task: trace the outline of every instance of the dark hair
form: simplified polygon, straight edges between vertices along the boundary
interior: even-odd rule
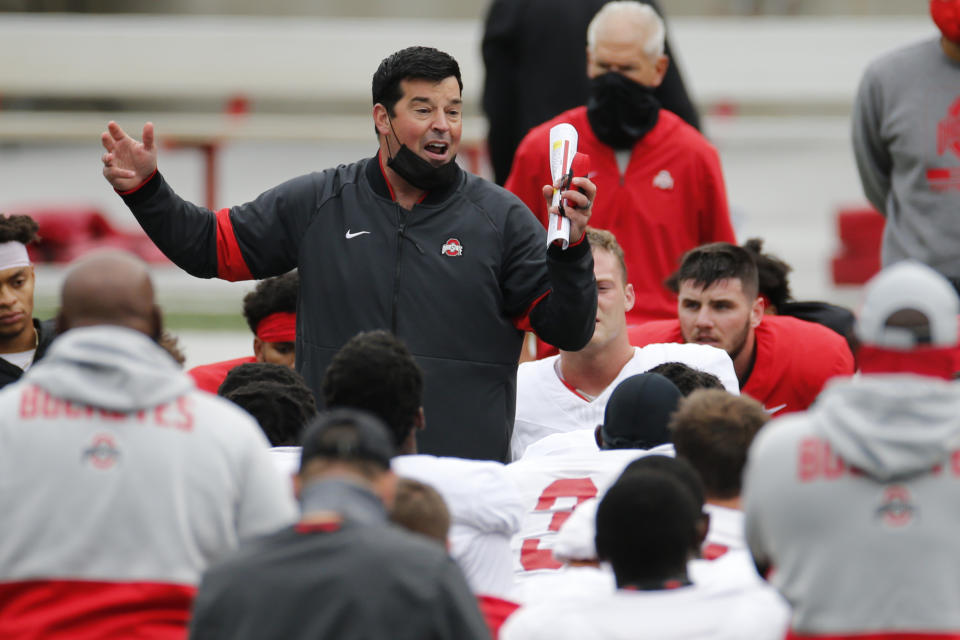
[[[649,369],[646,373],[657,373],[671,381],[679,390],[684,397],[688,396],[695,390],[704,388],[726,390],[718,377],[710,373],[696,369],[679,362],[666,362]]]
[[[698,472],[709,497],[723,499],[734,498],[740,495],[742,475],[750,445],[755,435],[770,418],[760,403],[746,396],[737,396],[717,390],[699,390],[683,400],[671,420],[669,426],[678,457],[688,460]]]
[[[394,503],[390,513],[390,521],[410,531],[421,534],[446,545],[451,523],[450,513],[441,495],[430,485],[408,478],[398,478]]]
[[[0,242],[16,241],[26,245],[39,241],[38,233],[39,225],[34,219],[27,215],[12,215],[0,214]]]
[[[701,514],[688,490],[675,478],[668,474],[652,470],[645,470],[622,476],[607,492],[599,504],[596,517],[596,547],[599,559],[611,562],[619,586],[637,582],[666,578],[683,570],[698,541],[697,524]]]
[[[235,389],[253,382],[268,381],[278,383],[283,385],[302,386],[306,388],[306,384],[302,376],[294,370],[282,365],[270,363],[249,362],[236,366],[228,372],[217,391],[217,395],[224,396]]]
[[[259,324],[268,315],[280,312],[295,313],[297,308],[299,280],[296,270],[283,275],[259,281],[254,290],[246,294],[243,299],[243,314],[251,330],[255,335]]]
[[[390,333],[382,329],[358,334],[350,339],[334,356],[321,381],[322,400],[327,408],[350,407],[368,411],[382,419],[391,430],[395,446],[399,447],[406,439],[414,427],[422,403],[423,377],[421,370],[404,344]]]
[[[667,474],[675,478],[689,491],[695,502],[698,510],[702,509],[705,499],[705,493],[702,481],[695,468],[686,460],[663,455],[648,455],[636,459],[626,466],[619,477],[621,479],[629,475],[640,472],[650,471]]]
[[[272,446],[294,446],[299,444],[304,426],[317,414],[315,400],[310,389],[301,383],[297,385],[283,384],[272,381],[255,381],[231,390],[223,396],[244,409],[256,419]]]
[[[382,60],[372,79],[372,104],[383,104],[391,118],[395,115],[394,107],[403,95],[401,81],[408,79],[422,79],[438,83],[450,77],[455,77],[462,94],[463,86],[459,66],[456,60],[448,54],[431,47],[415,46],[403,49]]]
[[[685,253],[681,260],[681,267],[665,281],[666,287],[677,293],[682,282],[690,280],[696,285],[705,289],[719,281],[729,279],[739,279],[743,290],[749,299],[755,297],[759,290],[757,265],[752,253],[736,245],[724,242],[717,242],[700,246]]]
[[[771,254],[762,253],[763,240],[759,238],[750,238],[742,247],[754,255],[758,271],[759,293],[767,297],[772,305],[778,309],[791,300],[792,296],[789,288],[788,275],[792,269],[788,264]]]

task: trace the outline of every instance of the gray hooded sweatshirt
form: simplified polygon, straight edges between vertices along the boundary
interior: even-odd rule
[[[785,596],[794,609],[793,630],[809,634],[846,634],[901,631],[960,631],[960,507],[960,385],[916,375],[871,375],[852,380],[838,380],[829,385],[809,412],[784,417],[765,426],[750,449],[744,481],[747,540],[754,558],[773,569],[768,578]]]
[[[270,532],[291,522],[297,516],[291,493],[272,466],[265,437],[249,415],[221,398],[197,390],[169,356],[145,334],[119,327],[104,326],[71,330],[56,339],[45,358],[27,372],[21,381],[0,391],[0,577],[0,588],[5,593],[3,622],[31,637],[48,637],[56,630],[86,637],[107,637],[106,628],[121,629],[131,638],[144,631],[140,624],[158,624],[152,612],[183,606],[183,620],[193,591],[208,563],[236,547],[242,538]],[[17,604],[43,601],[35,609]]]

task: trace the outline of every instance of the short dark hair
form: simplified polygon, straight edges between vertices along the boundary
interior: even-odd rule
[[[598,557],[612,565],[619,587],[633,582],[664,578],[684,568],[698,541],[697,527],[700,511],[689,492],[675,477],[651,469],[622,476],[609,489],[599,504],[596,517],[596,546]]]
[[[696,369],[679,362],[666,362],[649,369],[646,373],[657,373],[671,381],[679,390],[684,397],[688,396],[695,390],[704,388],[725,390],[724,386],[718,377],[710,373]]]
[[[757,265],[752,253],[741,247],[725,242],[716,242],[697,247],[685,253],[681,260],[680,268],[665,281],[666,286],[676,293],[684,281],[692,280],[695,285],[706,289],[718,281],[730,279],[739,279],[743,290],[748,298],[756,297],[759,287]]]
[[[269,381],[284,385],[301,386],[306,387],[306,383],[300,374],[286,366],[272,363],[249,362],[234,367],[228,372],[217,391],[217,395],[224,396],[235,389],[253,382]]]
[[[391,118],[395,115],[394,107],[403,95],[401,81],[409,79],[421,79],[439,83],[449,77],[455,77],[462,94],[463,86],[459,66],[456,60],[448,54],[431,47],[413,46],[398,51],[382,60],[372,79],[372,104],[383,104]]]
[[[451,515],[441,495],[430,485],[408,478],[398,478],[394,503],[390,513],[390,521],[410,531],[424,535],[446,545],[451,524]]]
[[[620,474],[619,479],[635,473],[650,471],[670,475],[679,481],[690,493],[693,498],[698,509],[702,509],[705,501],[705,490],[699,474],[689,461],[669,456],[656,454],[643,456],[629,463]]]
[[[229,391],[223,396],[244,409],[256,419],[272,446],[294,446],[299,444],[304,426],[318,413],[312,391],[304,385],[293,385],[261,380],[252,382]]]
[[[266,279],[259,281],[254,290],[246,294],[243,299],[243,315],[252,332],[256,334],[259,323],[268,315],[281,312],[296,313],[299,285],[299,279],[296,270],[283,275]]]
[[[322,400],[327,408],[350,407],[368,411],[383,420],[391,430],[395,446],[399,447],[406,439],[414,427],[422,403],[423,374],[407,347],[396,337],[383,329],[358,334],[349,340],[334,356],[321,381]]]
[[[736,396],[726,392],[714,390],[699,390],[682,400],[677,411],[672,416],[669,427],[678,457],[689,460],[702,479],[708,497],[722,499],[734,498],[740,495],[742,474],[750,445],[758,431],[771,418],[760,403],[746,396]]]
[[[789,284],[788,275],[792,268],[786,263],[772,254],[764,254],[762,250],[763,240],[759,238],[751,238],[742,246],[754,256],[758,270],[758,279],[759,293],[765,296],[774,307],[781,308],[792,299]]]
[[[0,242],[16,241],[26,245],[39,241],[38,233],[39,225],[34,219],[27,215],[12,215],[0,214]]]

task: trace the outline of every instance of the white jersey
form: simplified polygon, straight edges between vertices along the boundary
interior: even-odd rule
[[[729,551],[737,550],[742,551],[747,549],[745,535],[744,514],[741,510],[705,503],[704,510],[710,517],[709,530],[703,546],[703,554],[705,558],[710,559],[719,557]]]
[[[618,449],[571,456],[548,456],[523,459],[505,466],[508,474],[520,491],[525,513],[520,532],[511,541],[512,561],[517,579],[523,579],[533,572],[558,570],[562,565],[553,555],[552,550],[559,529],[580,504],[603,493],[614,482],[629,463],[653,452],[648,450]]]
[[[522,607],[507,620],[499,633],[502,640],[781,640],[786,632],[789,615],[778,595],[771,588],[737,589],[694,584],[672,590],[636,591],[621,589],[610,594],[584,598],[574,598],[538,603]]]
[[[513,600],[524,606],[528,606],[538,603],[571,600],[591,599],[601,595],[614,593],[616,589],[616,582],[612,571],[608,565],[603,564],[599,567],[589,566],[573,566],[567,565],[555,571],[549,572],[540,572],[529,576],[519,582],[513,594]]]
[[[551,434],[593,428],[602,423],[607,402],[614,389],[625,379],[667,362],[679,362],[717,376],[730,393],[739,394],[739,384],[729,355],[723,350],[708,345],[666,343],[634,348],[634,355],[624,366],[616,378],[591,402],[573,391],[557,376],[556,368],[560,355],[521,364],[518,369],[516,414],[511,444],[511,460],[519,459],[531,444]]]
[[[520,494],[501,463],[424,455],[405,455],[393,458],[392,467],[397,475],[414,479],[432,486],[441,494],[451,514],[450,552],[464,573],[471,588],[476,593],[504,598],[511,594],[513,583],[510,541],[519,531],[524,512],[524,507]]]

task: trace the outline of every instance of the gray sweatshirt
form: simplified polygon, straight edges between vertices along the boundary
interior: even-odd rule
[[[889,53],[872,62],[865,71],[857,95],[853,113],[853,144],[858,168],[866,197],[887,218],[882,248],[882,261],[885,266],[907,258],[918,259],[952,279],[960,278],[960,64],[945,55],[937,37]]]
[[[960,487],[960,385],[916,375],[872,375],[830,384],[809,412],[777,419],[762,429],[751,447],[744,479],[745,518],[748,543],[755,559],[774,568],[769,578],[794,608],[793,630],[809,634],[853,634],[858,632],[925,631],[960,631],[960,555],[957,544],[960,510],[956,508]]]

